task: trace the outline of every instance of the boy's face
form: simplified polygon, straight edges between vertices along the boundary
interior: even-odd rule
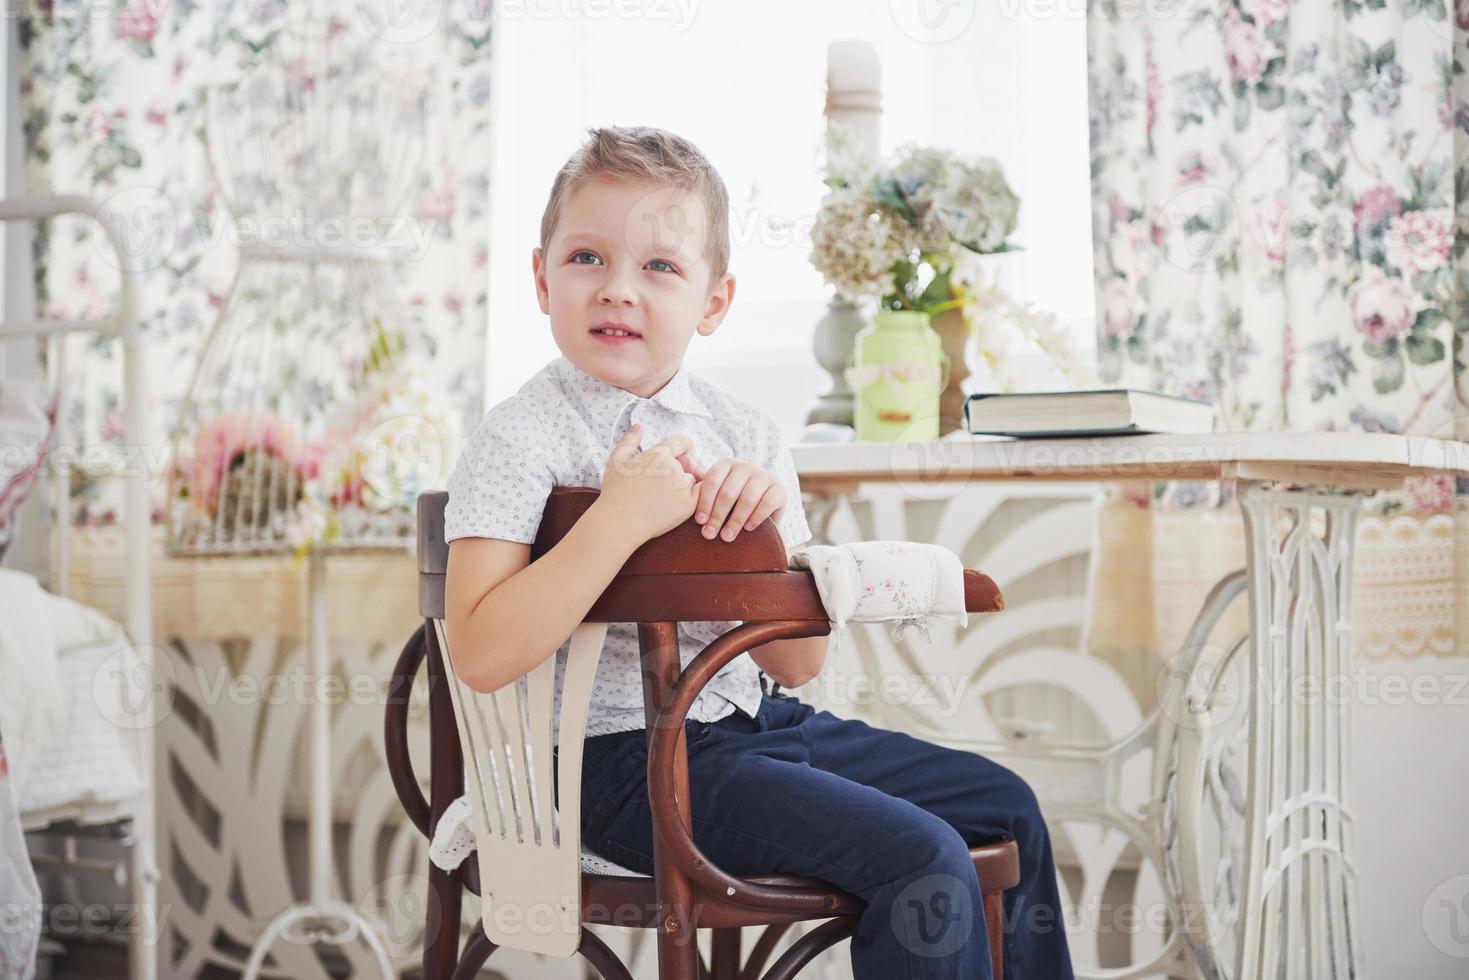
[[[714,282],[705,254],[707,222],[705,209],[699,195],[653,184],[592,181],[577,188],[564,199],[558,221],[545,250],[533,249],[533,268],[540,307],[550,317],[554,341],[567,359],[593,377],[646,398],[657,392],[677,371],[695,331],[707,337],[717,328],[734,297],[734,277],[726,273]],[[604,331],[612,324],[632,332],[631,336],[610,336]]]

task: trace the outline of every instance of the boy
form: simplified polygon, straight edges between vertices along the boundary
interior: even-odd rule
[[[772,518],[789,549],[810,539],[794,469],[774,423],[762,411],[688,374],[681,362],[693,335],[711,336],[728,312],[736,286],[729,270],[728,198],[721,179],[697,148],[673,134],[646,128],[596,128],[555,178],[532,263],[538,298],[562,355],[484,417],[449,482],[444,535],[451,543],[446,584],[446,632],[455,671],[473,689],[491,692],[556,654],[634,549],[692,517],[715,546]],[[732,874],[787,873],[822,879],[859,896],[868,903],[850,947],[856,980],[989,977],[989,955],[978,886],[968,854],[970,843],[1016,838],[1022,859],[1022,882],[1006,898],[1006,959],[1009,976],[1063,980],[1071,975],[1048,834],[1030,789],[1010,771],[981,757],[815,711],[792,696],[764,694],[757,667],[783,687],[797,687],[819,673],[828,637],[771,641],[730,662],[701,693],[689,713],[687,740],[695,843]],[[640,667],[635,625],[611,624],[593,684],[583,762],[582,835],[588,848],[639,873],[653,873]],[[532,564],[528,556],[547,497],[554,486],[601,486],[600,497],[561,542]],[[680,623],[680,660],[685,664],[733,623]]]

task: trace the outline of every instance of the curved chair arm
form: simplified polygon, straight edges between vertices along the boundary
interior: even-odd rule
[[[687,780],[687,763],[679,764],[679,739],[687,713],[700,692],[724,666],[749,649],[773,640],[824,635],[830,631],[826,621],[778,621],[741,624],[713,641],[691,661],[672,685],[665,707],[658,711],[649,696],[644,699],[649,725],[648,787],[653,826],[678,871],[712,894],[724,896],[725,901],[762,911],[842,913],[845,905],[838,896],[748,882],[732,876],[708,859],[694,842],[677,809],[677,785],[681,777]]]

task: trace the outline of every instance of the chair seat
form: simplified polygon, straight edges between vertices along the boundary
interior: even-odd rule
[[[656,928],[659,911],[654,878],[628,870],[582,848],[582,920],[587,923],[646,928]],[[810,914],[772,912],[725,904],[707,896],[699,896],[699,927],[717,928],[751,926],[827,918],[836,915],[860,913],[862,903],[824,881],[792,875],[742,876],[745,882],[800,890],[813,894],[842,896],[843,900],[830,911]],[[1008,890],[1020,882],[1018,850],[1014,842],[1006,840],[969,849],[982,892],[986,894]]]

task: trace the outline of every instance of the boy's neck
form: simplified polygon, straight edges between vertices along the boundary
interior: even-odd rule
[[[632,388],[598,378],[567,357],[567,361],[583,374],[592,379],[627,392],[643,399],[651,398],[666,387],[684,368],[681,359],[670,374],[648,390],[646,394]]]

